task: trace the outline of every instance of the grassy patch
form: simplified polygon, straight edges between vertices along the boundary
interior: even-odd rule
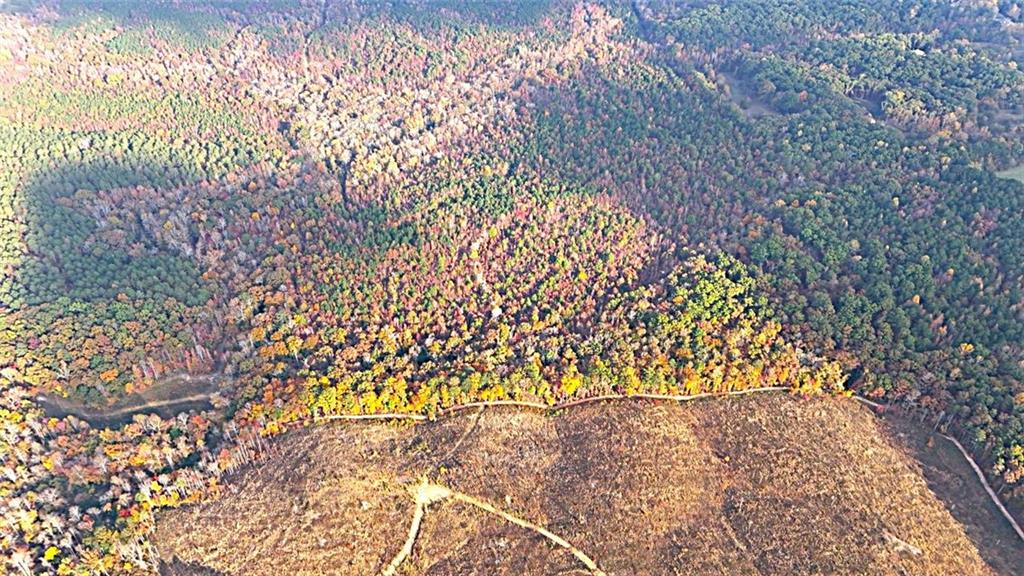
[[[1024,183],[1024,165],[995,173],[999,178],[1012,179]]]

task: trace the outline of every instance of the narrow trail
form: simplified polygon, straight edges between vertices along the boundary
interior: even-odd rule
[[[1019,538],[1024,542],[1024,531],[1016,520],[998,497],[996,493],[992,488],[981,468],[973,458],[958,440],[951,436],[939,433],[939,435],[953,444],[958,450],[970,466],[981,484],[991,500],[1003,516],[1009,523]],[[881,410],[885,409],[884,405],[860,396],[853,396],[854,399],[862,403],[875,409]]]
[[[717,398],[761,393],[794,392],[792,387],[762,387],[721,393],[712,392],[687,395],[657,394],[608,394],[553,404],[526,401],[504,400],[473,402],[450,407],[431,416],[412,413],[392,413],[319,416],[301,421],[301,425],[331,422],[408,421],[419,423],[457,416],[467,411],[474,411],[478,416],[484,409],[505,407],[537,411],[548,414],[599,402],[647,400],[654,401],[687,402],[710,398]],[[207,410],[213,408],[211,398],[222,375],[211,374],[197,377],[177,375],[166,379],[165,387],[179,386],[183,383],[204,386],[207,390],[185,396],[153,399],[107,410],[92,408],[42,396],[36,399],[49,417],[61,418],[70,415],[80,418],[94,427],[108,427],[119,426],[131,421],[136,414],[154,412],[166,417],[188,410]],[[995,507],[1011,526],[1020,540],[1024,543],[1024,530],[999,498],[988,481],[982,469],[959,441],[949,435],[939,434],[955,446],[970,466]],[[884,410],[885,406],[861,396],[851,396],[857,401],[876,410]]]
[[[212,398],[224,376],[219,373],[194,376],[185,374],[173,374],[162,379],[143,392],[129,396],[118,405],[107,407],[93,407],[64,398],[41,395],[35,399],[48,417],[61,418],[68,416],[74,416],[85,421],[95,428],[120,426],[130,422],[137,413],[156,413],[164,417],[169,417],[181,412],[193,410],[208,410],[213,408]]]
[[[635,394],[610,394],[585,398],[554,404],[527,401],[503,400],[472,402],[451,407],[441,411],[432,417],[427,415],[411,413],[389,413],[350,415],[331,415],[315,417],[310,422],[315,423],[331,421],[392,420],[428,421],[449,417],[464,411],[481,408],[502,407],[514,407],[535,410],[550,413],[587,404],[609,401],[626,400],[660,400],[682,402],[714,397],[737,396],[765,392],[793,391],[791,387],[762,387],[721,393],[712,392],[689,395],[654,394],[641,393]]]
[[[580,399],[552,405],[537,402],[519,401],[501,401],[473,402],[448,408],[431,417],[420,414],[394,413],[359,415],[336,415],[324,416],[313,419],[312,423],[335,421],[366,421],[370,420],[426,422],[456,416],[468,410],[495,407],[507,407],[534,410],[546,413],[554,413],[567,409],[599,402],[637,400],[655,400],[679,402],[688,402],[701,399],[737,396],[760,393],[797,392],[795,389],[787,387],[762,387],[721,393],[704,393],[689,395],[649,394],[612,394]],[[957,440],[942,433],[941,436],[954,444],[974,471],[976,475],[992,502],[1010,524],[1021,541],[1024,542],[1024,531],[993,490],[981,468]],[[852,399],[878,410],[884,410],[884,406],[866,398],[854,395]]]
[[[180,398],[157,400],[153,400],[142,404],[127,406],[108,411],[104,411],[100,410],[96,411],[82,410],[75,415],[82,419],[87,420],[91,417],[95,418],[100,417],[114,417],[143,412],[164,408],[174,407],[180,405],[206,401],[210,400],[211,394],[205,393],[201,393]]]
[[[379,575],[384,576],[395,576],[399,567],[411,554],[426,510],[429,505],[448,500],[455,500],[472,506],[499,517],[521,528],[535,532],[557,546],[569,551],[594,576],[607,576],[592,558],[560,536],[544,527],[514,515],[487,502],[469,495],[429,481],[425,476],[418,484],[410,487],[410,493],[415,503],[415,509],[406,540],[400,550],[389,564]]]

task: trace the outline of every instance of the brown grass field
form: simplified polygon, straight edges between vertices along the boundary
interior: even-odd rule
[[[379,574],[405,542],[414,507],[407,488],[423,476],[548,529],[582,550],[610,575],[827,575],[1008,575],[1024,563],[1024,550],[1007,526],[1002,527],[966,465],[927,439],[927,431],[899,421],[878,419],[867,409],[847,399],[772,395],[660,405],[635,401],[588,405],[554,416],[494,409],[416,426],[385,424],[327,424],[286,435],[267,461],[230,479],[222,496],[203,505],[167,512],[160,519],[156,536],[166,574],[194,575]],[[578,575],[588,573],[574,556],[534,533],[463,503],[449,500],[428,506],[414,549],[397,573],[431,575]]]

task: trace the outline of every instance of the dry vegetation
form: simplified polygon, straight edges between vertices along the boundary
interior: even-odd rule
[[[583,550],[610,574],[993,574],[968,534],[927,485],[919,467],[866,409],[844,400],[773,396],[659,406],[626,402],[584,407],[553,417],[524,412],[490,411],[419,426],[370,425],[317,427],[288,435],[268,463],[229,481],[224,496],[199,506],[167,512],[159,521],[156,539],[169,574],[377,574],[403,544],[414,507],[406,488],[422,475],[544,526]],[[429,506],[416,545],[399,574],[584,574],[573,557],[535,535],[461,503],[446,501]]]
[[[1011,526],[1000,514],[996,506],[984,504],[988,497],[968,464],[953,444],[914,420],[894,415],[883,420],[886,432],[903,449],[920,464],[922,473],[932,491],[944,502],[952,515],[964,526],[967,533],[987,562],[1000,573],[1018,574],[1024,563],[1024,547]],[[1021,518],[1021,510],[1011,506],[1011,511],[1017,518]]]

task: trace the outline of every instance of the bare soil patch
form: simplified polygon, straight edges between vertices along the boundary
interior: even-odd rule
[[[930,489],[936,494],[953,516],[964,528],[966,533],[986,561],[1001,574],[1017,574],[1024,565],[1024,547],[1010,525],[993,505],[968,464],[953,444],[933,431],[926,425],[894,415],[882,419],[885,431],[894,442],[916,461]],[[1020,518],[1019,510],[1014,510],[1016,517]]]
[[[1020,182],[1024,183],[1024,165],[1002,171],[997,173],[997,176],[1001,178],[1012,179],[1016,180]]]
[[[677,404],[617,402],[584,406],[555,416],[501,409],[420,425],[324,425],[286,435],[269,461],[230,480],[221,497],[202,505],[168,512],[160,517],[156,539],[169,574],[377,574],[392,559],[405,540],[414,507],[406,488],[423,475],[549,529],[591,556],[607,574],[759,574],[994,575],[1016,560],[992,561],[930,487],[918,463],[892,441],[871,411],[844,399],[765,395]],[[399,570],[399,574],[462,575],[584,574],[574,556],[535,534],[462,503],[447,501],[429,506],[412,554]]]
[[[212,395],[218,391],[225,378],[219,373],[200,375],[174,374],[164,378],[144,390],[125,396],[112,405],[104,407],[90,406],[76,400],[54,396],[40,396],[37,401],[49,417],[61,418],[72,415],[86,421],[93,427],[117,427],[131,421],[135,414],[146,413],[154,413],[168,418],[180,412],[209,410],[213,407],[211,400]]]

